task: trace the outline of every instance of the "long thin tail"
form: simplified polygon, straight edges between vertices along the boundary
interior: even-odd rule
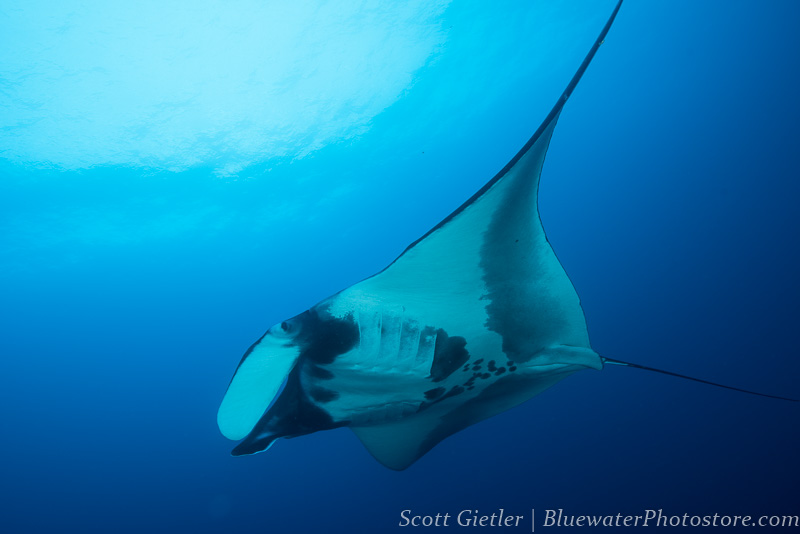
[[[800,402],[800,400],[761,393],[725,385],[684,375],[675,373],[668,371],[613,359],[605,357],[601,357],[604,364],[608,364],[617,365],[646,370],[702,383],[718,387],[737,391],[749,394],[793,402]]]

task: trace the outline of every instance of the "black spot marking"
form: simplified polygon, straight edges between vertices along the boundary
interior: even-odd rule
[[[509,367],[514,365],[514,362],[511,360],[509,360],[506,364],[506,366],[510,366]]]
[[[480,378],[485,379],[487,379],[491,377],[491,374],[489,373],[485,373],[481,375]]]
[[[517,370],[517,367],[512,365],[513,366],[509,367],[509,372],[513,372]]]
[[[322,403],[328,403],[340,397],[339,393],[335,391],[319,387],[313,387],[309,392],[310,396],[317,402]]]
[[[431,402],[422,402],[417,410],[419,412],[432,406],[446,399],[460,394],[466,391],[464,387],[456,385],[446,392],[448,393],[440,394],[446,389],[442,387],[436,388],[425,393],[426,398],[428,397],[428,393],[437,392],[438,398],[431,399]]]
[[[485,360],[481,359],[478,359],[473,362],[474,365],[478,365],[482,363]]]
[[[494,360],[490,360],[488,363],[487,367],[488,371],[493,372],[497,369],[496,365]]]
[[[498,376],[506,372],[506,368],[505,367],[501,367],[497,369],[495,373],[495,376]]]
[[[445,387],[439,387],[432,389],[425,392],[424,393],[426,400],[432,400],[437,398],[441,396],[445,391]]]
[[[430,377],[435,383],[443,380],[449,376],[469,360],[469,354],[465,347],[467,342],[463,337],[457,336],[450,337],[442,328],[436,331],[436,340],[434,350],[434,357],[430,372]]]

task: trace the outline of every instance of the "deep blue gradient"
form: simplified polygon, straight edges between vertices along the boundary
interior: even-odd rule
[[[223,154],[169,171],[169,161],[67,165],[60,161],[25,159],[0,148],[0,398],[4,433],[0,447],[0,530],[7,532],[377,532],[397,530],[400,510],[454,513],[466,508],[529,514],[531,509],[562,508],[573,514],[638,514],[648,507],[672,514],[799,515],[798,404],[756,397],[617,366],[578,373],[533,400],[449,438],[405,472],[391,472],[373,460],[350,431],[342,429],[279,442],[265,454],[235,459],[216,426],[216,410],[240,356],[270,325],[381,269],[491,178],[530,137],[592,42],[613,2],[604,4],[570,35],[547,29],[572,44],[541,73],[529,3],[494,5],[475,2],[449,6],[432,20],[442,37],[395,99],[340,141],[330,136],[310,154],[278,153],[262,159]],[[539,207],[548,237],[581,297],[594,349],[604,355],[762,392],[800,398],[797,326],[800,322],[798,179],[800,4],[793,1],[685,1],[628,3],[562,113],[543,171]],[[7,133],[25,128],[16,118],[2,121]],[[229,155],[237,172],[219,172]]]

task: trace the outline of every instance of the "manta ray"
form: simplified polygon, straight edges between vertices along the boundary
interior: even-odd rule
[[[225,438],[242,441],[231,452],[236,456],[266,451],[278,438],[291,438],[333,428],[349,427],[377,460],[393,470],[405,469],[450,435],[526,401],[574,373],[586,369],[600,370],[608,363],[651,370],[724,387],[718,384],[600,356],[590,345],[585,317],[576,291],[548,241],[538,212],[538,185],[546,153],[561,110],[602,43],[620,9],[620,0],[575,75],[538,129],[508,164],[471,198],[410,246],[384,270],[322,301],[305,312],[271,327],[242,357],[218,411],[218,426]]]

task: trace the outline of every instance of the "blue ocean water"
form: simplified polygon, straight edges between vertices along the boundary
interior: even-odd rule
[[[523,514],[561,508],[573,514],[639,514],[653,508],[670,514],[799,515],[798,405],[740,394],[631,369],[580,372],[525,404],[450,437],[405,472],[392,472],[375,462],[346,428],[282,441],[263,454],[235,459],[216,426],[216,410],[241,354],[267,327],[376,272],[477,190],[513,156],[540,123],[581,61],[612,9],[614,2],[448,2],[357,3],[325,2],[264,5],[248,2],[121,5],[38,2],[0,9],[0,286],[2,322],[0,373],[4,428],[0,451],[0,528],[7,532],[376,532],[398,530],[401,510],[432,514],[472,509]],[[800,6],[792,1],[686,1],[625,4],[600,51],[562,113],[543,172],[539,204],[547,235],[581,297],[594,349],[608,356],[777,395],[800,397],[795,329],[800,317],[796,149]]]

